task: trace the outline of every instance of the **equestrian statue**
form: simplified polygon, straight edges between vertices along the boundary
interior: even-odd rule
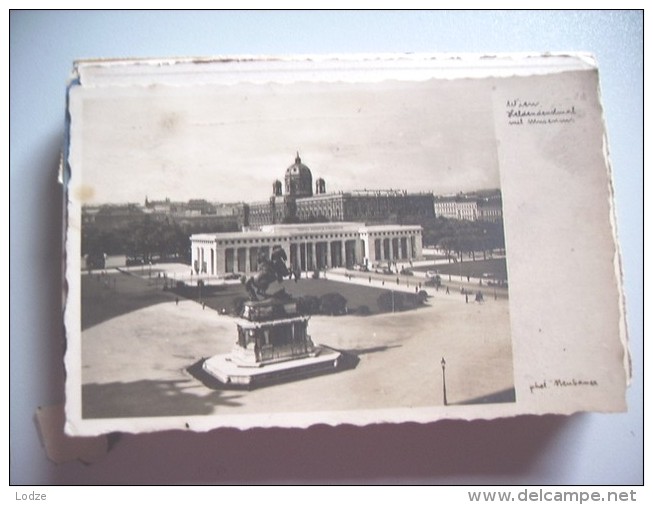
[[[245,280],[244,284],[251,301],[255,301],[259,300],[259,296],[266,298],[270,296],[267,292],[268,287],[275,281],[281,283],[284,277],[290,277],[291,273],[286,265],[287,255],[281,246],[274,245],[269,259],[265,250],[259,252],[257,260],[257,273]]]

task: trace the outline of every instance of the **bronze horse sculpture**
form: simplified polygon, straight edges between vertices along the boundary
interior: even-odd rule
[[[259,296],[264,297],[268,297],[267,289],[273,281],[282,282],[284,277],[290,277],[291,273],[286,266],[287,255],[279,245],[273,247],[271,255],[269,259],[264,251],[260,252],[258,258],[258,271],[255,275],[248,278],[245,282],[245,286],[251,301],[259,300]]]

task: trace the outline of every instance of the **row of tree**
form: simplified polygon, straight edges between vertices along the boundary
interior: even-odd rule
[[[505,249],[503,222],[492,222],[461,220],[439,217],[424,226],[423,241],[424,245],[437,247],[445,251],[449,255],[456,255],[461,261],[464,254],[470,254],[474,260],[478,252],[486,259],[488,253],[500,249]]]
[[[89,225],[85,225],[82,230],[82,256],[113,255],[123,254],[129,257],[137,258],[147,263],[155,258],[183,258],[190,263],[190,235],[198,233],[238,231],[236,223],[219,225],[217,230],[215,224],[183,225],[173,221],[157,219],[148,215],[138,217],[128,224],[118,227],[106,228]]]

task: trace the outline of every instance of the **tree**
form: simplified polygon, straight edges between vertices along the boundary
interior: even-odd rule
[[[297,305],[298,311],[302,314],[306,315],[310,315],[317,314],[320,310],[320,300],[318,297],[310,295],[306,295],[298,298]]]
[[[339,293],[325,293],[320,299],[320,313],[328,315],[339,315],[347,313],[347,301],[345,297]]]
[[[377,304],[380,310],[384,312],[392,312],[404,310],[404,302],[405,298],[403,292],[386,291],[380,295],[377,299]]]

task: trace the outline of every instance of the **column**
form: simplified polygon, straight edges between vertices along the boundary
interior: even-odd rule
[[[341,242],[341,254],[340,265],[338,265],[342,267],[346,267],[348,266],[347,261],[346,238],[342,238],[344,239]]]
[[[307,242],[307,271],[309,271],[314,269],[315,252],[315,246],[314,242],[310,241],[311,242]]]
[[[295,243],[290,243],[289,246],[288,265],[289,269],[295,270],[300,263],[299,260],[298,249],[298,245]]]
[[[248,255],[249,255],[248,264],[248,273],[257,271],[258,267],[258,246],[254,246],[249,248]]]
[[[247,248],[241,247],[236,249],[237,261],[237,271],[242,273],[246,272],[248,267],[247,262]]]
[[[199,249],[195,247],[191,247],[191,267],[194,271],[195,265],[199,265]]]
[[[390,240],[389,238],[386,238],[382,239],[382,258],[380,258],[384,261],[391,260]]]
[[[225,268],[225,250],[222,245],[216,244],[216,275],[223,275],[226,273]]]
[[[299,258],[300,270],[302,271],[306,271],[308,270],[307,265],[307,252],[306,243],[303,242],[299,244]]]
[[[370,239],[368,235],[366,235],[360,240],[356,240],[355,255],[356,256],[355,261],[359,263],[363,263],[365,261],[361,261],[362,257],[366,259],[369,264],[373,262],[372,254],[372,250],[370,246]]]
[[[421,233],[416,233],[416,257],[421,260],[422,254],[422,246],[423,248],[422,241],[422,237]]]
[[[290,240],[283,240],[281,244],[280,244],[285,253],[287,258],[285,262],[288,269],[289,270],[293,269],[292,268],[291,257],[291,247]]]
[[[381,238],[374,238],[374,257],[373,262],[379,262],[383,260],[383,242]]]
[[[225,272],[231,273],[234,272],[234,249],[232,248],[226,248],[225,251]]]

